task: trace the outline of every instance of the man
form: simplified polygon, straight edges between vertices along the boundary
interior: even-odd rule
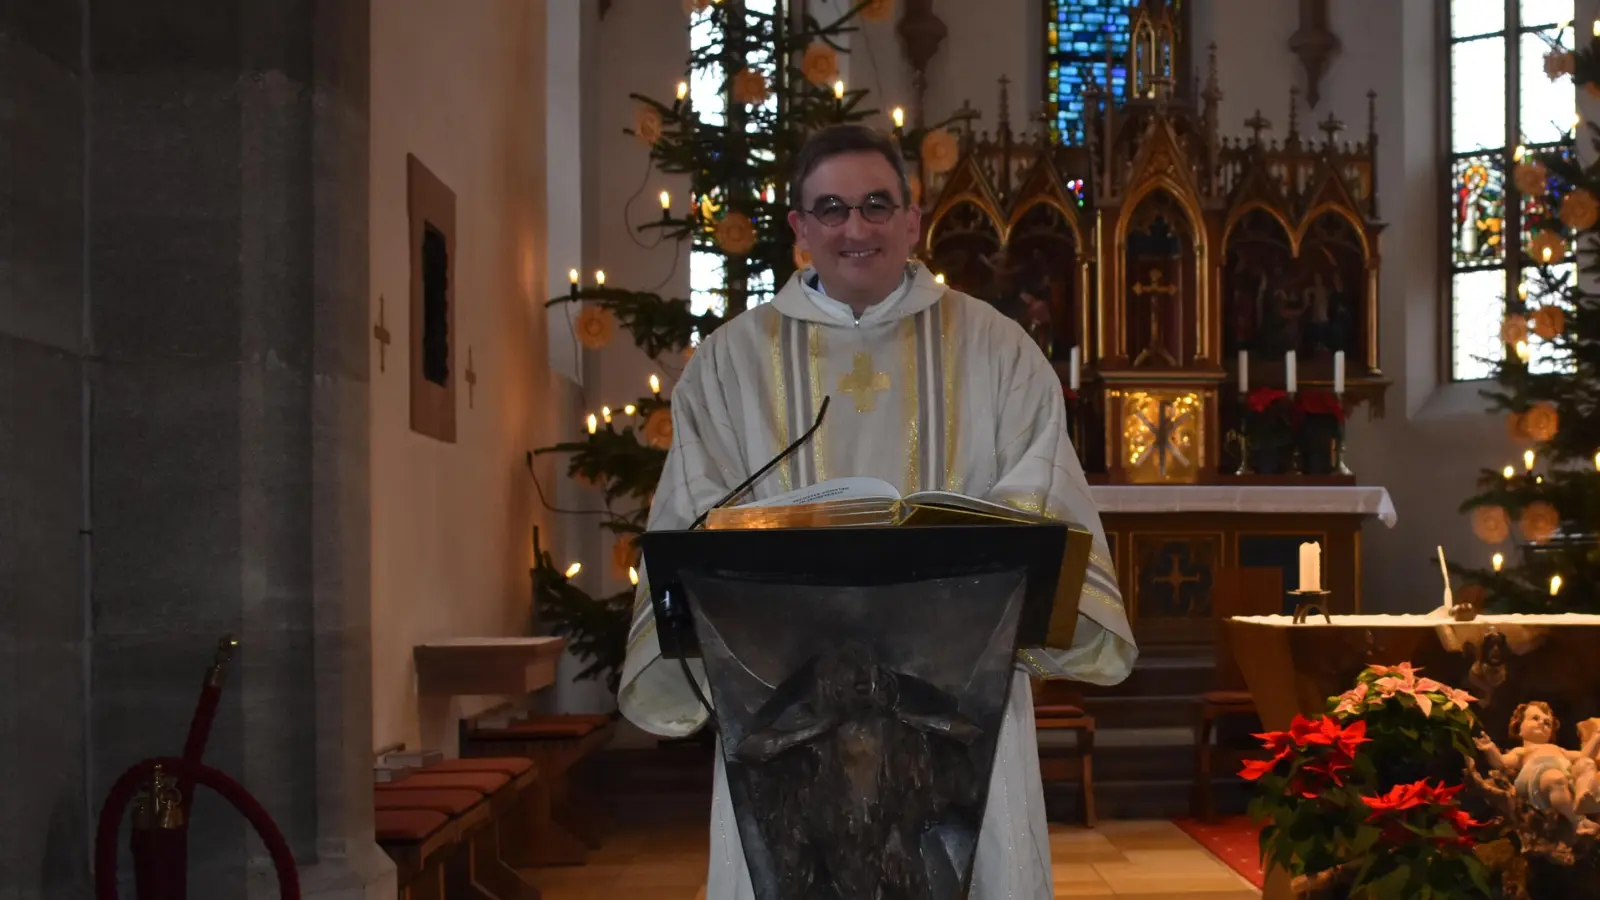
[[[868,128],[844,124],[813,134],[794,161],[790,223],[812,266],[797,273],[770,303],[741,314],[702,342],[672,394],[674,437],[648,520],[650,530],[683,529],[812,425],[823,396],[833,397],[824,425],[806,446],[755,484],[745,503],[839,476],[877,476],[910,491],[945,489],[1080,523],[1094,532],[1094,547],[1072,648],[1038,648],[1022,654],[1004,719],[973,873],[972,900],[1033,900],[1053,896],[1029,675],[1111,684],[1126,678],[1137,653],[1119,595],[1102,528],[1068,436],[1060,382],[1038,348],[1018,325],[972,297],[944,288],[923,266],[907,262],[921,229],[902,160],[891,142]],[[678,665],[661,661],[648,592],[640,589],[618,698],[624,716],[654,734],[682,737],[700,728],[707,718]],[[753,896],[719,754],[714,791],[708,900],[748,900]]]

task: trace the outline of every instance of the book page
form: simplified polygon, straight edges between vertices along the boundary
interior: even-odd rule
[[[813,486],[792,491],[767,499],[739,505],[740,508],[808,505],[827,502],[862,499],[896,500],[900,498],[899,491],[890,483],[874,477],[845,477],[829,480]]]
[[[972,511],[1011,518],[1020,517],[1029,517],[1045,520],[1049,517],[1038,516],[1008,505],[949,491],[931,490],[918,492],[905,497],[906,502],[911,503]]]

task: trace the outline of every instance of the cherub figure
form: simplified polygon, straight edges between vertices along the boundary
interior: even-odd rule
[[[1514,788],[1520,799],[1533,809],[1554,811],[1571,821],[1579,834],[1600,835],[1600,824],[1580,814],[1579,807],[1600,798],[1596,791],[1596,755],[1600,748],[1600,728],[1593,731],[1580,751],[1567,750],[1551,742],[1560,725],[1548,703],[1533,701],[1519,705],[1512,715],[1508,730],[1512,739],[1522,741],[1522,746],[1502,754],[1487,733],[1475,736],[1475,743],[1491,765],[1504,771],[1514,779]]]

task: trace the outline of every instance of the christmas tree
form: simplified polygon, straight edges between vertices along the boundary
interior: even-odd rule
[[[575,325],[580,343],[594,351],[606,345],[620,325],[651,358],[692,355],[694,344],[737,313],[766,300],[802,265],[788,225],[787,165],[810,133],[829,124],[859,121],[878,111],[866,107],[864,91],[847,89],[839,75],[843,40],[863,21],[885,21],[892,13],[892,0],[865,0],[827,24],[791,10],[786,0],[684,0],[690,26],[711,39],[699,41],[672,103],[637,94],[634,125],[626,131],[648,146],[653,165],[661,172],[688,176],[691,194],[684,216],[674,215],[670,195],[662,194],[663,217],[642,227],[712,258],[719,277],[710,311],[697,312],[689,300],[598,284],[579,287],[579,273],[571,272],[572,292],[550,303],[581,303]],[[644,531],[650,500],[660,477],[672,436],[670,401],[653,375],[650,395],[588,419],[581,438],[536,451],[566,456],[569,476],[599,490],[606,507],[599,526],[613,538],[612,565],[637,582],[635,537]],[[577,677],[603,679],[613,692],[619,680],[634,591],[593,597],[572,582],[576,569],[560,569],[539,544],[536,532],[533,605],[544,629],[568,638],[568,647],[586,665]],[[689,83],[717,85],[718,103],[696,109]],[[903,147],[917,147],[924,130],[900,134]]]
[[[1510,303],[1500,334],[1509,351],[1494,367],[1494,387],[1483,392],[1493,411],[1504,415],[1511,435],[1523,450],[1521,461],[1480,474],[1477,494],[1463,504],[1478,538],[1501,549],[1519,535],[1520,553],[1494,552],[1490,568],[1458,570],[1469,583],[1459,599],[1501,612],[1600,612],[1600,399],[1600,296],[1580,287],[1579,276],[1600,272],[1594,258],[1600,211],[1600,166],[1579,163],[1572,133],[1559,145],[1534,154],[1518,148],[1513,179],[1527,236],[1522,248],[1506,247],[1506,253],[1522,252],[1524,280]],[[1555,49],[1544,60],[1551,79],[1571,75],[1579,88],[1600,96],[1600,38],[1598,34],[1586,47],[1573,52]]]

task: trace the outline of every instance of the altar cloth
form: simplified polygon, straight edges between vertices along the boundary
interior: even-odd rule
[[[1090,485],[1090,493],[1101,514],[1211,512],[1261,514],[1346,514],[1375,516],[1387,526],[1393,527],[1398,519],[1390,494],[1381,486],[1213,485]]]

